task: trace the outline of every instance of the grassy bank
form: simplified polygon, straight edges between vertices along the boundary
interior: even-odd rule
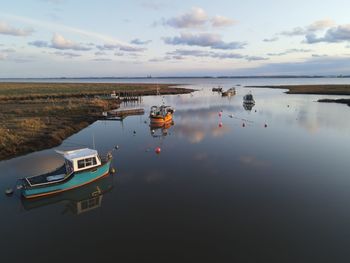
[[[327,84],[324,84],[320,85],[293,85],[263,86],[247,86],[245,87],[258,88],[264,88],[281,89],[285,89],[289,90],[285,93],[292,94],[304,94],[325,95],[350,95],[350,85],[339,85]]]
[[[165,84],[158,85],[152,84],[102,84],[80,83],[76,84],[70,83],[0,83],[0,160],[8,159],[17,156],[35,151],[57,146],[66,138],[79,131],[98,119],[103,111],[119,107],[120,102],[116,100],[110,100],[96,98],[96,95],[107,95],[114,91],[121,94],[126,93],[135,95],[148,95],[157,94],[157,90],[162,94],[173,94],[188,93],[192,91],[187,89],[179,88],[175,88]]]

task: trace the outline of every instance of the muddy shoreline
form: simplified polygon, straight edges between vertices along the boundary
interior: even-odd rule
[[[325,84],[322,84],[318,85],[276,85],[254,86],[246,86],[246,88],[261,88],[282,89],[287,89],[286,93],[289,94],[300,94],[321,95],[350,95],[350,84],[348,85]]]
[[[33,152],[57,146],[61,144],[63,140],[76,133],[101,118],[102,112],[120,107],[121,100],[108,99],[108,97],[113,91],[122,96],[125,94],[136,96],[182,94],[193,92],[195,90],[175,87],[169,84],[135,84],[93,83],[0,83],[0,160],[5,160]]]

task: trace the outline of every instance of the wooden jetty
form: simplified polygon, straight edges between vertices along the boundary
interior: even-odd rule
[[[108,120],[121,120],[127,117],[128,116],[140,115],[144,115],[145,111],[143,108],[131,108],[129,109],[117,109],[106,112],[103,113],[104,118]]]

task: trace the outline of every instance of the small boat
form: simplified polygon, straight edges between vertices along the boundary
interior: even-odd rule
[[[34,209],[38,209],[52,205],[56,204],[58,208],[62,211],[61,214],[64,214],[68,212],[78,215],[82,213],[90,211],[101,206],[104,195],[111,191],[114,187],[113,178],[110,174],[92,183],[82,187],[69,191],[63,193],[58,195],[53,195],[45,198],[23,199],[21,201],[24,209],[28,211]]]
[[[229,88],[231,89],[226,90],[228,91],[222,92],[222,96],[232,96],[236,94],[236,92],[235,88]]]
[[[252,94],[250,93],[246,94],[243,98],[243,103],[246,104],[253,104],[254,106],[255,102],[255,101]]]
[[[217,87],[212,88],[212,91],[215,92],[222,92],[223,88],[222,90],[222,87],[219,86]]]
[[[172,107],[163,105],[161,106],[152,106],[150,112],[150,121],[151,125],[159,124],[163,124],[167,123],[172,122],[172,117],[175,110]]]
[[[63,165],[54,171],[49,173],[28,177],[21,179],[21,192],[23,197],[28,199],[32,198],[48,196],[60,193],[86,185],[95,181],[109,174],[110,165],[112,157],[110,153],[105,158],[101,159],[96,150],[86,148],[63,152],[59,151],[55,151],[62,155],[65,161]]]

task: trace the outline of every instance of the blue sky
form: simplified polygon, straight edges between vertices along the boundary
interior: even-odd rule
[[[232,0],[179,1],[157,0],[138,0],[122,1],[102,0],[98,1],[62,0],[4,0],[0,12],[0,77],[64,77],[113,76],[117,77],[156,76],[251,75],[310,74],[350,74],[350,19],[348,13],[350,2],[339,0],[328,1],[300,0],[289,1],[255,0],[238,1]]]

